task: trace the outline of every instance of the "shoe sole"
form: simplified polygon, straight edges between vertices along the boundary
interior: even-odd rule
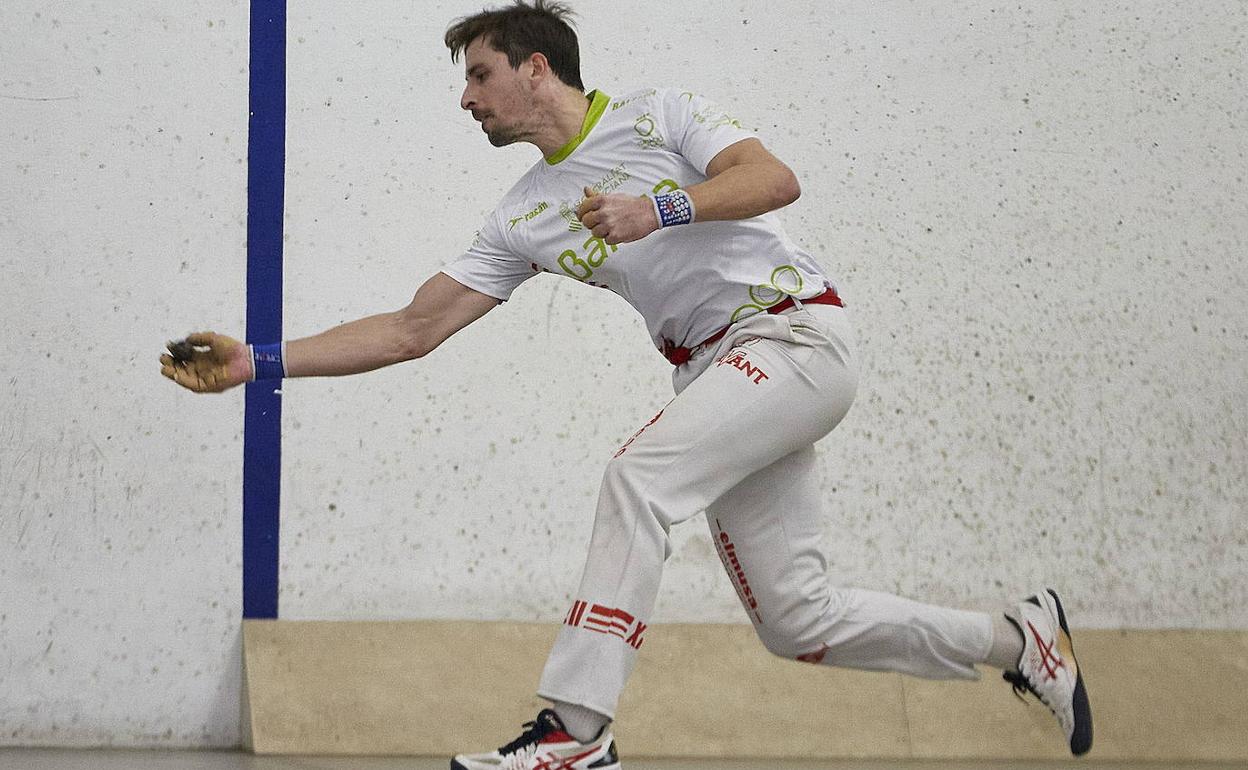
[[[1070,750],[1076,756],[1085,754],[1091,749],[1093,734],[1090,705],[1082,675],[1082,669],[1075,659],[1076,681],[1072,699],[1072,709],[1074,725],[1070,742]],[[1054,590],[1045,589],[1056,605],[1060,627],[1070,641],[1073,656],[1073,642],[1061,602]]]
[[[598,768],[593,769],[595,770],[621,770],[622,766],[622,763],[616,762],[616,763]],[[451,759],[450,770],[468,770],[466,767],[454,759]]]

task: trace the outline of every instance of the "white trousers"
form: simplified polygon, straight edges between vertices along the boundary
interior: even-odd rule
[[[988,614],[935,607],[873,591],[835,588],[829,584],[826,561],[819,549],[823,525],[813,444],[841,422],[852,402],[858,380],[850,328],[842,307],[810,304],[782,314],[754,316],[735,325],[723,339],[675,370],[676,397],[619,450],[605,469],[585,571],[540,681],[539,696],[577,704],[611,717],[644,640],[659,589],[663,564],[670,552],[669,528],[705,510],[713,540],[743,605],[764,646],[778,656],[810,663],[899,672],[930,678],[977,678],[974,665],[986,660],[993,638]]]

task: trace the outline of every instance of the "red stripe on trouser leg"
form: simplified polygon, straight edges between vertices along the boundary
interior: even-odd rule
[[[797,661],[815,664],[819,664],[823,662],[827,653],[830,648],[825,644],[818,649],[812,652],[796,656]]]

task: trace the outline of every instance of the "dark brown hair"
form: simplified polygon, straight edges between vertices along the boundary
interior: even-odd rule
[[[484,10],[480,13],[455,20],[447,30],[444,40],[451,53],[452,61],[457,61],[459,54],[480,36],[493,49],[506,54],[511,68],[516,69],[535,52],[542,53],[561,82],[584,92],[580,74],[578,41],[570,21],[573,13],[566,3],[549,0],[535,0],[531,6],[520,0],[516,0],[513,5],[493,10]]]

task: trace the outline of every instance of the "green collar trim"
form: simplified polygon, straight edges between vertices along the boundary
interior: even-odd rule
[[[557,164],[572,154],[587,137],[605,111],[610,99],[607,95],[595,89],[587,95],[591,102],[579,134],[574,137],[554,154],[546,159],[547,164],[552,165]]]

